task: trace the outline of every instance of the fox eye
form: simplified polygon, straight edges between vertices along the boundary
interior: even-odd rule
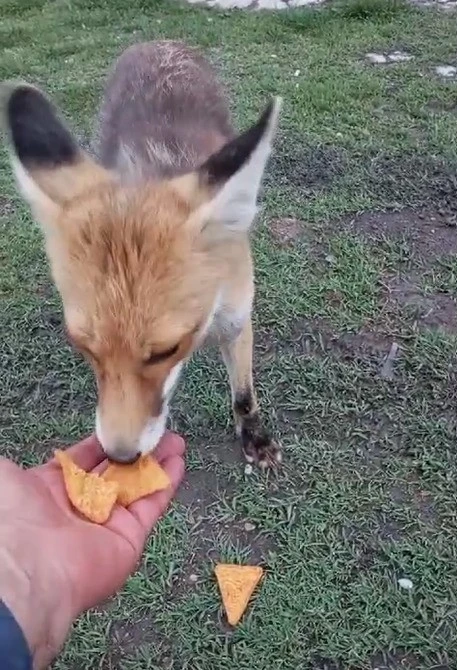
[[[150,355],[144,362],[145,365],[151,365],[156,364],[163,361],[172,356],[177,352],[179,348],[179,344],[177,344],[163,352],[154,352],[150,354]]]

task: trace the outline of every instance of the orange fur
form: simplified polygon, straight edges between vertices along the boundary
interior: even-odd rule
[[[130,444],[135,440],[149,417],[160,414],[163,384],[172,367],[189,356],[196,344],[198,334],[212,307],[218,286],[229,269],[225,258],[206,253],[204,240],[194,222],[189,226],[191,208],[172,184],[166,182],[142,187],[123,187],[108,179],[105,184],[89,190],[66,203],[56,221],[57,233],[48,238],[48,249],[54,277],[62,296],[69,334],[73,343],[88,357],[96,374],[99,392],[99,411],[104,424],[117,439]],[[145,363],[151,354],[165,351],[179,343],[177,354],[154,366]]]
[[[252,386],[252,337],[250,318],[254,287],[248,232],[255,214],[257,193],[271,145],[280,103],[270,106],[251,129],[234,139],[225,99],[207,63],[193,50],[171,41],[132,46],[119,60],[107,89],[101,114],[100,143],[103,166],[80,149],[43,94],[29,86],[7,87],[10,130],[13,146],[13,164],[21,190],[43,228],[54,280],[61,295],[69,338],[91,363],[98,385],[97,431],[107,453],[120,460],[155,447],[165,427],[168,401],[182,364],[205,339],[218,341],[229,369],[235,412],[242,406],[244,414],[237,419],[246,450],[270,448],[258,421],[255,395]]]

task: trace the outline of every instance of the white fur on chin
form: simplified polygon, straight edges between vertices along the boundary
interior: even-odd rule
[[[157,417],[151,417],[143,429],[138,439],[137,451],[143,454],[147,454],[156,448],[165,432],[167,424],[168,414],[168,401],[177,382],[184,363],[180,362],[170,370],[169,374],[164,383],[163,388],[163,408],[161,414]],[[95,430],[97,438],[105,451],[109,454],[109,449],[107,449],[107,443],[104,437],[102,423],[97,408],[95,420]]]
[[[150,419],[143,430],[139,439],[138,445],[138,449],[143,455],[153,451],[158,445],[165,432],[166,428],[168,413],[168,407],[165,406],[160,416]]]

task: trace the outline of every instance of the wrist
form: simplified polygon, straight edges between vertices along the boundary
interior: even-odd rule
[[[62,598],[62,591],[56,583],[52,584],[45,574],[41,574],[36,568],[37,563],[35,554],[32,560],[24,562],[4,548],[0,548],[0,598],[8,608],[21,629],[26,641],[33,660],[33,668],[38,670],[47,667],[61,648],[72,622],[71,616],[68,615],[70,609]],[[32,570],[27,569],[32,566]]]

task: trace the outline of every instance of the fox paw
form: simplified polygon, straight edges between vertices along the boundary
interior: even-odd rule
[[[248,463],[255,464],[262,470],[278,467],[282,461],[282,452],[280,447],[260,425],[255,431],[249,430],[242,428],[241,435],[243,449],[245,457]]]

